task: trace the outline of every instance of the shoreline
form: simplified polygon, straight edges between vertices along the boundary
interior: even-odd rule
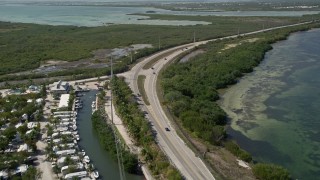
[[[289,170],[291,174],[298,177],[305,175],[311,169],[315,167],[311,162],[310,154],[316,153],[312,148],[316,148],[315,140],[310,139],[308,135],[313,128],[310,127],[298,128],[308,121],[299,121],[300,116],[294,116],[298,113],[295,109],[304,103],[293,106],[289,106],[291,101],[286,102],[286,99],[293,98],[293,102],[299,102],[297,96],[301,98],[310,97],[297,90],[303,85],[301,79],[296,81],[292,80],[298,77],[296,73],[300,71],[305,71],[312,67],[314,60],[307,58],[300,61],[301,57],[306,51],[302,47],[301,51],[302,55],[295,57],[294,55],[290,53],[292,49],[299,48],[304,43],[294,43],[302,40],[300,36],[305,37],[296,33],[300,33],[301,31],[291,33],[286,40],[276,42],[271,45],[275,48],[267,52],[259,65],[255,67],[253,72],[245,75],[239,79],[237,83],[219,91],[220,98],[217,103],[227,114],[228,119],[227,132],[230,139],[235,140],[244,149],[250,152],[256,161],[261,162],[269,162],[283,166]],[[312,33],[319,32],[319,28],[313,28],[304,33]],[[294,171],[303,164],[305,166],[302,170]],[[303,107],[308,108],[305,103]],[[316,175],[312,173],[309,177]],[[293,93],[300,92],[300,95]],[[299,147],[303,145],[303,150]],[[286,163],[290,161],[290,165]]]

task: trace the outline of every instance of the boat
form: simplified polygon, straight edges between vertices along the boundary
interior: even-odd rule
[[[96,169],[93,173],[94,178],[99,178],[99,173]]]
[[[75,125],[73,125],[72,128],[75,132],[77,130],[77,126]]]
[[[75,135],[76,140],[79,141],[80,140],[80,136],[78,135],[79,134]]]
[[[81,152],[82,156],[85,156],[86,155],[85,151],[83,151]]]
[[[95,108],[96,104],[96,102],[94,100],[92,103],[92,108]]]
[[[84,159],[83,159],[85,163],[90,163],[90,160],[89,156],[84,156]]]

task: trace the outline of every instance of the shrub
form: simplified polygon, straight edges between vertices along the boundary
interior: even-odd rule
[[[253,172],[255,176],[259,179],[264,180],[287,180],[291,179],[290,176],[289,172],[284,168],[280,166],[272,164],[266,164],[258,163],[260,164],[256,164],[253,168]]]

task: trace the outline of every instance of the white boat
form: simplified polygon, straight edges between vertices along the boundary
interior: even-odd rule
[[[90,161],[90,160],[89,156],[84,156],[84,162],[89,163]]]
[[[80,136],[78,135],[79,134],[75,135],[76,140],[79,141],[80,140]]]
[[[81,109],[83,106],[80,104],[76,104],[75,107],[75,109]]]
[[[99,178],[99,173],[96,169],[93,173],[94,178]]]
[[[77,130],[77,126],[75,125],[72,126],[72,127],[75,132]]]

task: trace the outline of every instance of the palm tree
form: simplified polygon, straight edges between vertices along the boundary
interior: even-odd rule
[[[53,123],[55,126],[55,128],[57,128],[57,124],[61,123],[60,122],[60,119],[56,117],[53,118]]]
[[[56,175],[58,178],[58,174],[60,173],[60,170],[56,164],[53,168],[53,171]]]

